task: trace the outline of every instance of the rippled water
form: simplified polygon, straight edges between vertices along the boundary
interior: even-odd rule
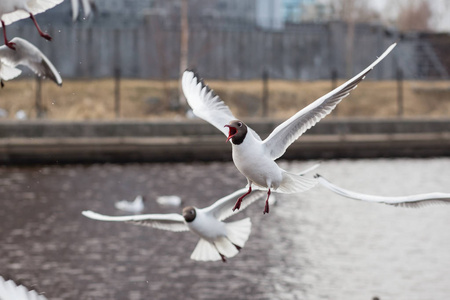
[[[231,163],[194,163],[184,164],[83,165],[26,167],[0,167],[0,194],[2,206],[0,213],[0,275],[8,275],[36,288],[50,299],[328,299],[371,299],[376,296],[383,300],[447,299],[450,292],[450,206],[436,206],[419,209],[401,208],[355,201],[338,196],[320,187],[299,195],[277,195],[278,202],[268,215],[262,216],[263,202],[253,205],[236,217],[252,216],[253,234],[240,254],[226,262],[196,262],[188,259],[198,240],[193,234],[169,232],[126,224],[100,222],[84,218],[79,212],[87,209],[106,214],[121,215],[114,207],[114,202],[123,199],[132,199],[138,194],[146,195],[148,202],[145,213],[161,213],[178,212],[182,209],[160,207],[155,200],[160,195],[179,195],[185,203],[203,207],[245,185],[243,178]],[[450,192],[450,158],[431,159],[332,160],[323,162],[317,172],[339,185],[362,192],[384,195],[401,195],[435,191]],[[299,171],[314,162],[281,162],[284,168]]]

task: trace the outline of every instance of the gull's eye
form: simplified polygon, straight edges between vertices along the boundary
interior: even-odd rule
[[[240,122],[238,122],[238,126],[241,127],[242,127],[242,123]]]

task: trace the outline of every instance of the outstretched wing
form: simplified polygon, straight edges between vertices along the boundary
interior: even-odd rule
[[[390,205],[398,206],[411,207],[422,207],[427,205],[438,204],[450,204],[450,193],[440,193],[438,192],[432,193],[411,195],[407,196],[395,196],[391,197],[387,196],[381,196],[371,195],[359,193],[344,189],[333,184],[317,173],[316,177],[321,185],[330,190],[338,194],[348,198],[365,201],[371,202],[382,203]]]
[[[39,49],[29,42],[21,38],[15,37],[10,41],[15,43],[16,50],[13,50],[5,46],[0,46],[0,60],[4,63],[14,67],[18,65],[23,65],[29,68],[35,73],[40,76],[48,77],[60,86],[62,84],[62,80],[57,70],[50,61]]]
[[[127,216],[109,216],[96,213],[90,210],[81,212],[83,215],[91,219],[102,221],[106,221],[125,222],[134,224],[138,225],[147,226],[163,230],[174,231],[174,232],[189,231],[188,227],[185,222],[184,218],[179,214],[150,214]]]
[[[0,299],[5,300],[48,300],[45,296],[39,293],[32,289],[28,290],[25,286],[16,284],[13,280],[6,280],[0,275]]]
[[[228,107],[203,81],[194,71],[187,70],[183,73],[182,80],[182,88],[188,103],[196,116],[210,123],[226,135],[228,135],[228,129],[223,127],[231,121],[236,119]]]
[[[63,2],[63,0],[30,0],[26,2],[30,12],[26,12],[22,10],[17,10],[13,12],[9,13],[3,15],[2,19],[6,25],[10,24],[16,21],[30,17],[29,13],[35,15],[43,12],[54,7],[55,6]],[[1,23],[0,26],[1,28]]]
[[[396,44],[393,44],[377,59],[365,69],[357,75],[332,91],[318,99],[298,112],[293,116],[278,126],[274,130],[264,141],[266,148],[272,159],[276,159],[282,156],[288,147],[307,130],[313,126],[333,110],[340,101],[348,95],[352,90],[356,88],[358,83],[362,81],[371,70],[392,51]]]
[[[239,210],[232,211],[232,209],[238,198],[247,192],[248,188],[244,188],[233,192],[233,193],[218,200],[210,206],[204,209],[206,211],[211,212],[220,222],[242,211],[250,205],[255,202],[259,200],[265,199],[267,192],[266,190],[255,190],[250,194],[244,198],[242,202]]]

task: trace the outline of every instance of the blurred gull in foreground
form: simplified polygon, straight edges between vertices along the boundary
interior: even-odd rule
[[[318,178],[319,184],[332,191],[340,195],[348,198],[370,202],[381,203],[397,206],[410,207],[422,207],[427,205],[440,204],[450,204],[450,193],[442,193],[438,192],[422,194],[418,194],[405,196],[381,196],[365,194],[359,193],[342,188],[332,183],[320,175],[318,174],[314,177]]]
[[[279,167],[275,160],[281,157],[290,145],[306,131],[317,123],[327,115],[365,78],[368,73],[392,51],[396,44],[392,44],[384,53],[365,69],[349,80],[304,108],[275,128],[266,139],[262,140],[256,132],[234,116],[229,108],[202,80],[196,73],[187,69],[182,76],[182,88],[187,100],[195,115],[210,123],[227,136],[227,141],[231,141],[233,161],[237,168],[247,179],[248,191],[237,199],[234,209],[239,209],[242,199],[251,193],[253,185],[268,189],[266,203],[263,213],[269,213],[269,200],[272,189],[280,193],[293,193],[302,192],[314,187],[317,182],[312,179],[288,172]]]
[[[198,208],[191,206],[185,207],[182,211],[182,215],[173,213],[171,214],[150,214],[130,216],[106,216],[90,211],[83,211],[82,214],[89,218],[102,221],[113,221],[124,222],[153,227],[159,229],[177,232],[190,231],[198,235],[200,239],[191,256],[191,259],[199,261],[214,261],[221,260],[226,263],[226,258],[232,257],[238,254],[240,250],[245,244],[251,232],[251,222],[249,217],[238,221],[228,223],[222,222],[236,213],[231,210],[233,206],[235,197],[239,196],[245,193],[247,189],[241,189],[221,199],[220,199],[210,206],[205,208]],[[252,203],[256,201],[264,198],[265,191],[257,191],[245,199],[242,204],[243,209]]]
[[[7,39],[6,30],[5,26],[24,18],[30,17],[39,33],[42,37],[48,40],[52,39],[49,35],[43,32],[36,21],[34,15],[41,13],[63,2],[63,0],[0,0],[0,15],[1,25],[3,28],[4,41],[6,46],[12,49],[15,49],[14,41],[9,42]]]
[[[144,200],[143,196],[139,195],[132,201],[122,200],[115,203],[115,207],[120,210],[127,212],[134,213],[139,213],[143,211],[144,207]]]
[[[0,299],[3,300],[48,300],[45,296],[39,294],[34,290],[29,290],[22,285],[17,285],[14,281],[10,280],[6,280],[0,276]]]
[[[21,65],[26,66],[39,76],[47,77],[60,86],[62,85],[62,80],[57,70],[50,61],[39,49],[29,42],[24,39],[16,37],[11,40],[16,46],[16,50],[12,50],[5,45],[0,47],[0,78],[3,87],[3,82],[19,76],[21,74],[21,70],[17,69],[16,66]]]

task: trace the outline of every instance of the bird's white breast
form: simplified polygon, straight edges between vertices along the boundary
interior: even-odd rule
[[[241,173],[254,183],[262,187],[274,188],[278,188],[282,180],[282,170],[278,166],[267,154],[261,141],[255,139],[251,136],[247,135],[243,142],[239,145],[232,145],[232,151],[233,160],[236,166]]]
[[[213,217],[212,215],[204,213],[201,209],[197,209],[196,214],[196,218],[191,222],[187,223],[190,230],[197,234],[201,237],[209,241],[212,241],[219,237],[226,236],[226,232],[225,223],[222,222]]]

